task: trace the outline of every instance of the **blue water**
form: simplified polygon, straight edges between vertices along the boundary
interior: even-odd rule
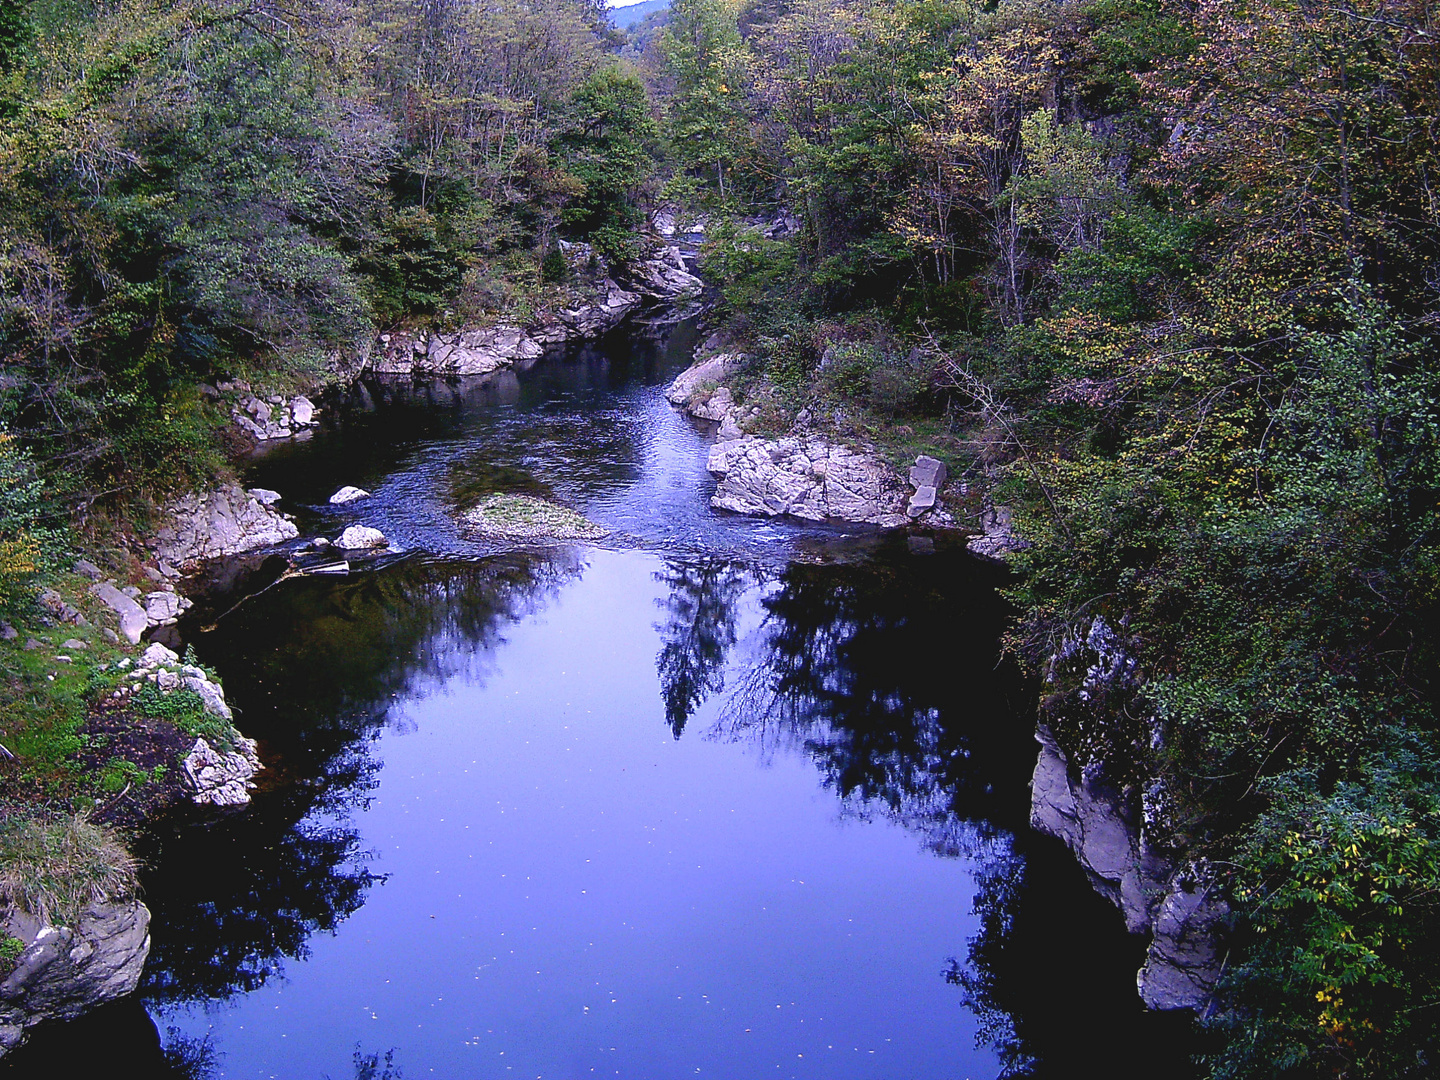
[[[667,726],[656,678],[659,561],[649,554],[592,550],[577,554],[576,575],[541,610],[506,628],[494,648],[477,652],[461,637],[431,643],[449,677],[422,680],[392,703],[371,752],[383,764],[368,805],[350,819],[375,873],[387,875],[336,934],[311,939],[308,957],[249,995],[164,1016],[190,1038],[208,1036],[223,1053],[220,1077],[337,1076],[346,1072],[352,1049],[393,1050],[409,1076],[861,1077],[994,1075],[994,1055],[974,1047],[975,1022],[940,973],[976,929],[967,861],[934,856],[901,824],[847,814],[799,746],[768,752],[758,739],[726,734],[723,697],[703,705],[678,741]],[[742,597],[741,643],[754,642],[760,585]]]

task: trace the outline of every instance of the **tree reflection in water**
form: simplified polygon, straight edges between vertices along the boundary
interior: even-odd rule
[[[364,576],[291,580],[260,603],[244,604],[197,643],[201,656],[225,656],[226,693],[242,712],[243,728],[260,739],[279,790],[257,800],[247,812],[203,826],[178,819],[176,828],[152,834],[145,885],[152,910],[152,951],[143,986],[147,1000],[160,1007],[225,998],[260,987],[290,959],[304,958],[311,935],[332,930],[362,905],[375,880],[350,815],[366,803],[378,779],[370,745],[384,725],[404,722],[392,713],[392,702],[423,696],[462,672],[479,680],[507,626],[535,611],[584,568],[578,553],[566,550],[516,553],[477,562],[407,562]]]
[[[744,567],[726,558],[668,558],[662,571],[655,573],[655,579],[669,588],[668,596],[656,602],[665,610],[665,621],[655,627],[664,642],[657,658],[657,670],[668,723],[676,739],[680,737],[689,718],[703,701],[724,689],[725,666],[736,639],[736,628],[741,598],[755,583],[755,577]]]
[[[878,814],[914,832],[935,855],[968,858],[977,888],[974,906],[981,923],[963,962],[954,958],[936,971],[958,986],[981,1025],[978,1039],[997,1050],[1006,1076],[1047,1074],[1047,1062],[1110,1061],[1121,1076],[1151,1071],[1188,1076],[1186,1020],[1144,1014],[1132,986],[1144,944],[1125,935],[1118,913],[1093,892],[1068,850],[1028,830],[1029,775],[1035,761],[1032,690],[999,655],[1007,611],[996,591],[996,576],[965,556],[907,557],[901,549],[852,566],[791,565],[766,589],[760,653],[742,675],[710,735],[753,743],[766,755],[784,751],[808,755],[841,802],[842,813],[863,819]],[[676,698],[692,710],[703,696],[721,689],[717,669],[734,640],[735,602],[729,580],[716,567],[671,569],[665,579],[673,583],[660,670],[671,701],[665,665],[674,655],[707,658],[675,665],[686,677],[674,680]],[[699,612],[722,633],[699,626]]]
[[[715,558],[669,559],[655,577],[664,587],[657,667],[667,722],[677,738],[702,702],[725,691],[726,672],[741,672],[708,735],[808,755],[848,815],[886,817],[911,830],[938,856],[965,855],[973,865],[981,927],[963,963],[936,956],[936,972],[956,982],[1010,1073],[1043,1072],[1047,1061],[1105,1060],[1127,1076],[1126,1056],[1178,1077],[1184,1040],[1159,1053],[1132,992],[1136,946],[1061,847],[1028,833],[1028,776],[1034,760],[1029,690],[1014,673],[996,665],[1005,612],[992,576],[965,557],[907,555],[902,544],[855,565],[794,565],[769,573]],[[483,680],[509,625],[537,610],[584,569],[580,555],[563,549],[460,563],[412,561],[353,578],[292,580],[236,610],[195,643],[202,659],[223,657],[227,692],[242,712],[242,726],[263,741],[272,785],[245,815],[158,831],[145,852],[154,944],[144,994],[153,1012],[226,998],[261,986],[290,959],[304,957],[312,934],[333,930],[363,903],[375,880],[352,821],[378,780],[371,744],[385,726],[403,723],[394,703],[430,693],[452,677]],[[157,1075],[205,1075],[208,1048],[172,1042],[163,1070],[161,1041],[150,1018],[115,1011],[113,1022],[142,1033]],[[738,635],[758,606],[764,618],[752,644]],[[355,1063],[382,1077],[389,1061],[362,1053]],[[758,648],[737,666],[733,653]]]

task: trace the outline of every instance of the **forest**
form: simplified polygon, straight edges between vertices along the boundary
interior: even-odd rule
[[[227,475],[232,428],[202,387],[240,377],[277,392],[318,386],[381,330],[523,320],[567,275],[559,241],[583,241],[617,267],[646,253],[655,209],[705,225],[700,274],[716,293],[710,320],[749,361],[734,390],[777,433],[803,412],[835,434],[932,454],[1014,515],[1009,651],[1045,679],[1039,710],[1072,764],[1110,777],[1172,845],[1225,881],[1234,914],[1231,949],[1215,1003],[1199,1020],[1211,1077],[1423,1077],[1440,1062],[1440,753],[1436,671],[1440,599],[1440,32],[1430,0],[682,0],[622,31],[595,0],[8,0],[0,6],[0,606],[19,611],[43,576],[109,534],[143,528],[159,499]],[[1121,643],[1135,674],[1097,698],[1059,658],[1099,626]]]

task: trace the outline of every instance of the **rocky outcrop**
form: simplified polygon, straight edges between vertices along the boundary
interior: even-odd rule
[[[541,314],[531,326],[531,332],[539,343],[548,345],[599,337],[617,327],[641,305],[642,298],[638,293],[624,289],[608,277],[601,284],[594,298]]]
[[[716,443],[709,452],[706,469],[718,479],[712,507],[738,513],[761,516],[789,515],[815,521],[832,520],[896,527],[917,520],[924,525],[949,526],[951,522],[932,490],[929,504],[910,515],[911,494],[898,472],[869,448],[855,448],[803,430],[775,440],[745,434],[743,424],[754,416],[738,406],[730,389],[721,382],[744,366],[745,356],[733,354],[717,354],[697,362],[680,374],[666,391],[667,399],[693,416],[719,424]],[[944,465],[935,460],[936,469],[916,465],[936,490],[943,481]],[[796,421],[803,429],[804,413]]]
[[[0,929],[26,946],[8,975],[0,983],[0,1056],[21,1043],[28,1029],[44,1021],[73,1019],[97,1005],[131,994],[138,984],[150,946],[148,908],[136,899],[130,898],[87,905],[73,928],[53,926],[17,910],[0,911]]]
[[[666,392],[666,397],[672,404],[684,408],[693,415],[708,419],[718,420],[723,417],[714,415],[715,409],[708,399],[724,388],[726,396],[726,411],[733,407],[729,390],[720,385],[742,367],[747,358],[742,354],[721,354],[711,356],[692,365],[675,378]]]
[[[1145,963],[1137,975],[1137,988],[1146,1006],[1156,1010],[1201,1009],[1210,1001],[1221,972],[1229,910],[1213,872],[1203,864],[1187,862],[1176,868],[1168,854],[1152,850],[1142,829],[1135,826],[1120,795],[1092,777],[1072,777],[1068,763],[1049,731],[1042,726],[1037,735],[1041,748],[1032,780],[1031,826],[1064,841],[1077,858],[1096,890],[1119,908],[1131,933],[1152,935]]]
[[[1003,563],[1008,555],[1028,548],[1029,544],[1013,532],[1010,508],[1003,505],[987,504],[980,518],[981,534],[970,539],[966,547],[973,553],[984,558]]]
[[[166,694],[182,689],[191,691],[198,696],[206,712],[230,726],[229,749],[215,746],[204,738],[198,738],[182,763],[181,782],[193,801],[198,805],[237,806],[249,803],[253,776],[263,767],[258,756],[255,742],[240,735],[233,727],[233,712],[226,701],[222,686],[200,667],[183,663],[177,654],[162,644],[151,643],[113,696],[120,698],[136,693],[147,681]],[[129,660],[121,660],[121,666],[128,666]]]
[[[717,443],[711,448],[706,467],[719,481],[711,506],[739,513],[766,516],[788,515],[817,521],[831,519],[893,527],[905,524],[910,520],[905,511],[908,493],[896,471],[872,453],[833,443],[818,435],[788,437],[775,440],[746,436]]]
[[[690,272],[679,248],[672,245],[663,248],[654,256],[630,266],[627,280],[636,293],[656,301],[670,303],[697,298],[703,291],[703,282]]]
[[[1074,854],[1096,890],[1119,908],[1131,933],[1151,935],[1146,960],[1137,977],[1138,990],[1147,1007],[1160,1010],[1201,1009],[1209,1002],[1223,967],[1229,912],[1217,874],[1205,863],[1187,858],[1171,841],[1164,782],[1154,779],[1141,797],[1106,780],[1105,762],[1093,761],[1078,769],[1067,757],[1048,725],[1042,723],[1036,731],[1040,749],[1032,778],[1031,825],[1039,831],[1060,838]],[[1068,639],[1050,663],[1046,679],[1056,690],[1046,705],[1052,714],[1063,707],[1056,702],[1069,698],[1074,709],[1122,710],[1139,682],[1138,666],[1120,633],[1096,616],[1084,633]],[[1076,677],[1074,687],[1057,686],[1059,671]]]
[[[543,312],[527,325],[501,324],[449,333],[397,332],[381,334],[371,355],[370,370],[377,375],[415,377],[480,376],[538,359],[547,345],[597,337],[620,325],[642,302],[641,294],[626,290],[609,278],[604,278],[589,295],[577,295],[571,304]]]
[[[372,353],[371,370],[381,375],[430,376],[461,376],[484,375],[520,361],[538,358],[543,352],[542,345],[519,326],[501,325],[449,334],[381,334],[377,349]]]
[[[155,532],[150,544],[158,557],[167,563],[179,566],[202,560],[234,555],[283,542],[298,536],[298,529],[289,518],[232,484],[212,492],[186,496],[166,509],[170,521]]]
[[[198,738],[189,754],[182,761],[182,783],[195,804],[230,807],[248,804],[251,800],[250,791],[256,786],[252,778],[263,767],[258,756],[256,741],[238,736],[234,741],[235,748],[228,752],[214,747],[203,738]]]
[[[304,430],[316,426],[317,406],[307,397],[299,394],[287,400],[277,394],[264,399],[250,394],[248,384],[236,383],[225,386],[239,392],[240,396],[232,408],[232,416],[237,424],[258,441],[268,441],[292,437]]]

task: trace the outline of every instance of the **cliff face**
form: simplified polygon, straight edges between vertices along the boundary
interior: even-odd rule
[[[95,1006],[134,992],[150,949],[149,910],[138,900],[126,899],[92,904],[83,911],[74,928],[53,926],[13,909],[0,914],[4,932],[26,944],[13,969],[0,983],[0,1057],[23,1042],[29,1028],[48,1020],[72,1020]]]
[[[1068,759],[1050,726],[1042,720],[1037,732],[1040,750],[1032,779],[1031,825],[1065,842],[1081,864],[1095,889],[1119,908],[1131,933],[1151,935],[1147,959],[1137,976],[1138,991],[1149,1009],[1205,1009],[1223,969],[1229,911],[1219,879],[1205,861],[1190,859],[1167,825],[1168,800],[1162,780],[1151,780],[1138,795],[1136,782],[1120,784],[1108,778],[1104,761],[1094,760],[1079,768]],[[1046,679],[1052,692],[1043,710],[1047,717],[1074,719],[1075,713],[1129,712],[1140,677],[1120,635],[1097,616],[1084,637],[1070,640],[1052,659]]]

